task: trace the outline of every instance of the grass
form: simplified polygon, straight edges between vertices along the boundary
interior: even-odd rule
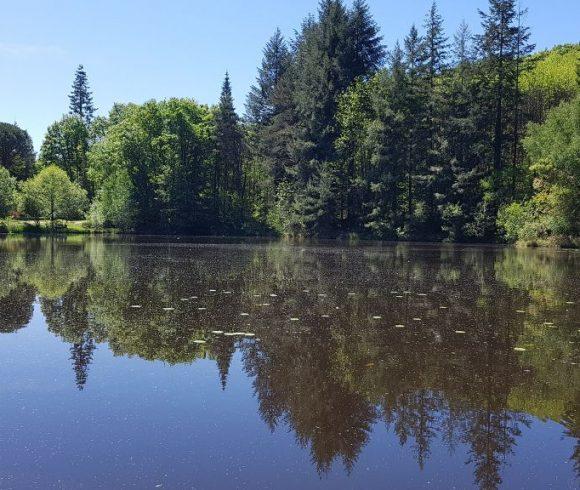
[[[115,233],[116,229],[92,229],[87,221],[82,220],[70,221],[58,220],[52,227],[49,220],[42,220],[38,222],[27,220],[4,219],[6,220],[0,220],[0,234],[94,234]]]

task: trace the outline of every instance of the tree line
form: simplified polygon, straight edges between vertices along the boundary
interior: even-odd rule
[[[487,11],[480,11],[481,29],[475,36],[464,22],[450,38],[435,2],[420,27],[412,26],[403,40],[387,50],[367,4],[357,0],[349,7],[341,0],[321,0],[317,13],[306,18],[292,40],[286,41],[278,29],[265,46],[256,81],[248,94],[244,118],[237,115],[227,73],[218,105],[210,107],[185,98],[115,105],[107,117],[96,117],[84,67],[78,69],[70,98],[70,114],[49,126],[36,163],[29,139],[21,135],[21,158],[9,162],[1,155],[2,164],[12,175],[0,174],[0,186],[19,190],[20,198],[4,197],[0,212],[16,209],[28,217],[87,217],[93,227],[109,226],[136,231],[243,234],[272,233],[309,236],[358,236],[382,239],[473,241],[567,239],[578,236],[579,220],[580,131],[577,69],[580,45],[565,45],[534,55],[524,11],[512,0],[489,0]],[[59,193],[60,205],[49,198],[37,203],[45,181],[68,177],[71,200]],[[21,130],[5,124],[0,130],[0,142],[7,132],[17,133]],[[34,186],[14,182],[33,177]]]

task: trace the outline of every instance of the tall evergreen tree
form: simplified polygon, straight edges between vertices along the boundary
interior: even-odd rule
[[[250,122],[262,125],[268,124],[273,116],[281,109],[276,106],[274,97],[274,93],[277,86],[288,66],[290,59],[290,54],[287,46],[280,29],[276,29],[274,34],[267,43],[263,51],[263,57],[261,65],[258,69],[258,75],[256,79],[256,84],[252,86],[248,95],[246,103],[246,117]]]
[[[79,65],[76,72],[71,92],[69,96],[69,113],[78,116],[86,125],[90,124],[93,118],[95,110],[92,99],[92,93],[89,88],[88,80],[83,65]]]
[[[474,95],[477,88],[475,72],[476,68],[471,34],[467,24],[463,21],[455,34],[452,48],[454,69],[446,72],[442,79],[442,121],[445,143],[444,155],[446,166],[440,177],[440,184],[445,190],[444,202],[439,205],[443,235],[445,239],[456,240],[474,238],[477,234],[473,226],[475,210],[478,204],[482,199],[480,182],[485,168],[485,161],[482,157],[481,142],[486,140],[478,123],[479,106]]]
[[[529,35],[529,29],[518,22],[520,17],[516,7],[516,0],[489,0],[489,8],[488,12],[479,11],[482,21],[483,33],[476,38],[484,63],[483,69],[487,72],[487,87],[489,91],[485,95],[488,101],[492,104],[493,118],[493,168],[500,171],[504,166],[504,151],[507,121],[513,119],[505,114],[514,108],[509,105],[513,104],[516,81],[517,68],[520,58],[533,50],[533,45],[528,44]]]
[[[427,75],[428,71],[426,46],[424,38],[420,35],[415,25],[413,25],[404,40],[405,63],[407,74],[408,91],[405,101],[407,105],[405,112],[408,116],[406,121],[407,141],[406,175],[407,185],[406,199],[407,209],[407,234],[413,234],[417,225],[426,220],[424,202],[426,191],[426,182],[428,178],[428,138],[427,113],[428,92]]]
[[[293,130],[295,137],[292,144],[297,157],[298,164],[295,170],[295,180],[299,188],[293,207],[301,217],[297,220],[302,223],[310,234],[339,229],[341,204],[338,190],[340,181],[344,181],[344,167],[337,162],[336,142],[339,135],[336,119],[339,97],[358,77],[367,77],[375,73],[384,55],[380,36],[364,2],[356,2],[352,10],[348,10],[341,0],[322,0],[319,7],[318,18],[305,23],[296,45],[295,64],[292,99],[297,120]]]
[[[239,118],[235,110],[229,76],[226,71],[219,103],[215,117],[215,123],[217,154],[217,160],[215,168],[214,187],[215,198],[220,192],[243,199],[242,162],[242,133],[239,122]]]
[[[365,0],[355,0],[349,15],[350,19],[349,24],[349,36],[351,40],[352,54],[351,68],[355,77],[363,76],[368,77],[375,73],[381,66],[385,57],[385,50],[382,44],[382,37],[379,33],[379,28],[370,13],[369,8]]]
[[[442,115],[441,111],[443,104],[441,86],[437,82],[447,66],[448,45],[443,26],[443,20],[437,9],[436,2],[433,2],[425,20],[424,27],[426,32],[425,37],[426,62],[427,66],[427,138],[428,136],[426,183],[425,195],[427,208],[426,212],[430,230],[434,234],[440,227],[436,207],[444,197],[446,191],[442,183],[442,174],[445,170],[442,151],[443,141],[441,130],[442,126]]]
[[[482,149],[488,156],[488,174],[485,178],[487,190],[480,204],[477,219],[481,238],[491,239],[496,233],[495,223],[498,210],[502,203],[513,199],[517,169],[515,161],[510,162],[509,157],[514,154],[509,151],[516,140],[514,130],[518,71],[520,57],[530,52],[534,47],[528,43],[530,30],[518,23],[518,13],[515,0],[489,0],[488,12],[481,12],[483,34],[476,36],[477,49],[480,55],[478,78],[480,79],[477,96],[477,103],[479,110],[477,126],[486,128],[488,134],[483,136]]]

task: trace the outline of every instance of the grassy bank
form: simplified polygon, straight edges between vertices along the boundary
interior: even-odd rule
[[[52,224],[47,220],[42,220],[38,222],[34,221],[5,219],[0,221],[0,234],[94,234],[117,233],[116,229],[95,229],[90,227],[88,222],[83,220],[77,221],[66,221],[60,220]]]

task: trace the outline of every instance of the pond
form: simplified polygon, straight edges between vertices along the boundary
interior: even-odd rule
[[[370,243],[362,245],[236,240],[190,240],[182,238],[8,238],[0,239],[0,488],[111,488],[115,487],[160,488],[577,488],[580,483],[580,310],[579,306],[580,256],[577,251],[523,250],[502,247]]]

